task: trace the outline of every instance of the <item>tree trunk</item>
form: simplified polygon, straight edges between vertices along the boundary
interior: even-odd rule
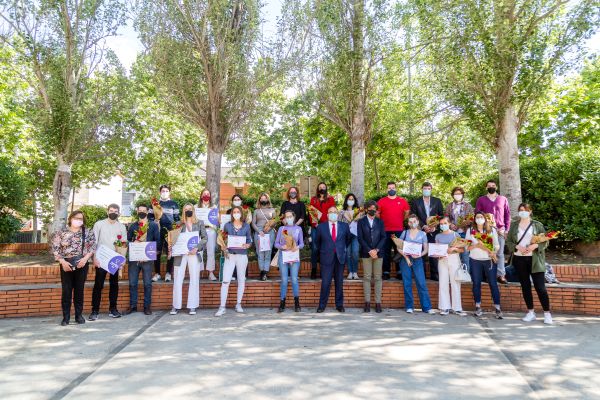
[[[363,137],[365,135],[359,135],[356,131],[356,137],[353,133],[351,157],[351,190],[358,200],[359,204],[363,204],[364,200],[365,167],[365,150],[366,146]]]
[[[219,206],[220,196],[221,167],[223,151],[219,151],[215,150],[209,145],[207,148],[206,177],[206,185],[207,189],[211,192],[213,204]]]
[[[496,150],[497,154],[499,168],[500,186],[500,191],[508,200],[512,215],[516,214],[519,205],[522,201],[518,142],[517,138],[518,132],[518,121],[514,107],[510,105],[505,112],[504,118],[498,129],[497,136],[497,146]]]
[[[65,227],[67,219],[67,211],[70,193],[72,189],[72,176],[71,172],[72,164],[66,163],[60,154],[57,158],[57,164],[58,164],[53,183],[53,194],[54,214],[53,221],[50,227],[49,235],[51,236],[56,232]]]

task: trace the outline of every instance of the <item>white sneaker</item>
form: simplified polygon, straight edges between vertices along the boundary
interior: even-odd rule
[[[407,309],[406,308],[406,312],[410,314],[413,314],[414,310],[411,308]]]
[[[217,279],[212,271],[209,274],[209,280],[212,281],[216,281]]]
[[[450,311],[446,309],[447,310],[440,310],[440,315],[446,316],[444,315],[449,315]]]
[[[436,312],[434,309],[429,309],[426,313],[433,315],[437,313]]]
[[[354,279],[353,273],[349,273],[347,277],[348,280],[350,280]]]
[[[354,273],[354,279],[360,280],[358,279],[360,279],[358,275],[358,273]]]
[[[231,279],[232,281],[236,281],[236,277],[232,277]]]
[[[160,274],[156,273],[152,278],[152,281],[155,282],[159,281],[161,278]]]
[[[553,324],[553,320],[551,315],[548,311],[548,313],[544,313],[544,324],[552,325]]]
[[[244,311],[241,305],[241,304],[237,303],[235,307],[235,311],[238,313],[244,313]]]
[[[189,315],[196,315],[196,309],[194,308],[190,308],[189,311]]]
[[[226,309],[224,307],[220,307],[214,315],[216,316],[214,317],[220,317],[226,313]]]
[[[171,280],[171,275],[170,273],[166,273],[165,278],[165,282],[170,282]]]
[[[178,312],[179,311],[175,308],[172,308],[170,312],[170,315],[176,315]]]
[[[460,311],[454,311],[454,315],[455,314],[462,317],[467,316],[468,314],[462,310],[458,310]]]
[[[528,311],[526,315],[522,319],[522,321],[527,322],[531,322],[536,320],[537,318],[535,312],[531,311]]]

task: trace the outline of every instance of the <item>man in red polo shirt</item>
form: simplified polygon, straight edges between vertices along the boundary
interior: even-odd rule
[[[311,230],[311,279],[317,279],[317,264],[319,260],[319,251],[316,247],[317,225],[322,222],[327,222],[328,218],[328,209],[336,206],[334,198],[328,194],[328,187],[324,182],[320,182],[317,186],[317,190],[316,195],[311,198],[310,205],[321,212],[321,216],[319,221],[313,221],[311,216],[310,218]]]
[[[383,258],[383,280],[389,280],[391,273],[391,260],[390,251],[395,251],[395,246],[391,238],[392,235],[399,237],[404,229],[404,222],[408,217],[410,210],[410,206],[406,199],[397,196],[396,186],[395,182],[387,182],[387,196],[382,198],[378,201],[379,211],[379,215],[384,223],[387,239],[385,243]],[[399,263],[396,263],[396,275],[398,279],[402,279]]]

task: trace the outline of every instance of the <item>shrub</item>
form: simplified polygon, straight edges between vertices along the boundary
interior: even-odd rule
[[[86,218],[86,227],[91,229],[97,221],[107,218],[107,210],[104,206],[90,205],[84,205],[78,209],[83,212]]]
[[[11,243],[15,241],[15,234],[21,229],[22,225],[21,221],[17,218],[11,214],[7,213],[0,213],[0,243]]]

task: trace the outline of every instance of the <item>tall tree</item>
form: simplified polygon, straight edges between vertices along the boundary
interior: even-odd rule
[[[463,112],[471,126],[481,134],[494,149],[497,157],[500,180],[500,188],[508,198],[514,211],[521,201],[521,187],[517,136],[526,120],[531,107],[541,99],[555,75],[571,65],[577,58],[582,39],[589,37],[597,25],[600,14],[597,0],[583,0],[576,2],[565,0],[447,0],[434,2],[426,0],[412,0],[420,25],[420,44],[427,45],[439,84],[446,98]]]
[[[52,192],[53,196],[54,214],[50,234],[65,226],[70,195],[73,185],[73,171],[79,169],[84,173],[95,166],[81,161],[100,160],[104,171],[110,171],[109,161],[112,155],[106,146],[123,133],[123,123],[117,115],[122,106],[120,94],[126,83],[123,72],[115,58],[104,47],[104,39],[117,33],[117,28],[125,22],[125,11],[124,2],[119,0],[0,0],[0,16],[6,29],[0,35],[0,40],[14,48],[23,63],[31,69],[32,74],[24,77],[35,90],[37,97],[36,107],[32,111],[40,137],[40,141],[56,159]]]
[[[256,105],[258,97],[280,78],[296,55],[297,49],[302,47],[302,32],[298,23],[302,17],[296,1],[285,2],[283,15],[279,22],[279,40],[275,43],[265,39],[261,33],[261,2],[257,0],[160,0],[155,2],[145,2],[140,9],[138,25],[142,41],[147,48],[154,66],[158,85],[166,95],[173,108],[194,125],[204,131],[207,138],[206,183],[216,204],[219,199],[222,157],[230,142],[232,134],[239,132]]]

